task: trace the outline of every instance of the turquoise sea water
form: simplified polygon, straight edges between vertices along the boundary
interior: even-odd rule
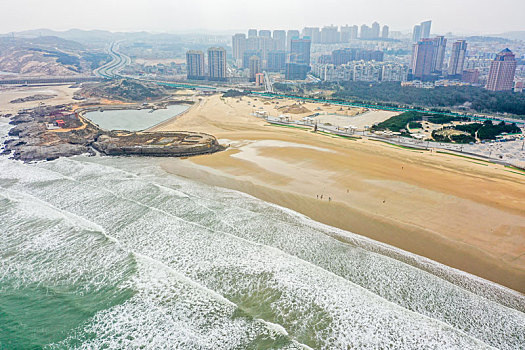
[[[85,116],[103,129],[110,130],[118,130],[141,131],[152,127],[185,111],[189,108],[189,105],[179,104],[169,106],[165,109],[160,109],[154,110],[146,109],[136,110],[132,109],[128,110],[118,110],[96,111],[86,113]]]
[[[320,224],[294,212],[237,192],[209,186],[165,173],[158,165],[158,159],[93,157],[81,156],[28,165],[0,156],[0,349],[101,349],[227,349],[308,348],[331,349],[481,349],[486,348],[525,349],[525,299],[523,295],[470,275],[351,233]],[[4,136],[8,128],[4,119],[0,124],[0,133]]]

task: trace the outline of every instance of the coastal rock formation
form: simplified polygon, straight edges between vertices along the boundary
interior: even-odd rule
[[[89,98],[92,97],[106,98],[111,99],[131,102],[144,101],[160,99],[169,95],[167,88],[154,83],[150,83],[131,79],[123,79],[119,80],[114,80],[87,86],[84,86],[82,90],[82,95]]]
[[[92,145],[96,150],[107,155],[133,155],[156,156],[188,156],[201,154],[212,153],[222,149],[215,137],[207,134],[200,133],[178,132],[114,132],[100,135]]]
[[[105,155],[173,156],[174,157],[189,156],[216,152],[223,149],[214,136],[202,133],[182,132],[147,132],[105,131],[70,110],[65,105],[56,107],[39,107],[31,110],[27,110],[11,117],[10,124],[14,125],[8,133],[12,138],[4,143],[3,154],[10,154],[13,158],[27,162],[48,160],[82,154],[95,154],[95,150]]]
[[[37,95],[27,96],[29,97],[20,98],[10,101],[10,103],[21,103],[33,101],[39,101],[44,100],[51,99],[57,96],[58,95],[40,94],[35,94]]]

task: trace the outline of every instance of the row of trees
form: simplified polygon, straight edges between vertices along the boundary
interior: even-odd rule
[[[433,114],[431,115],[424,113],[414,111],[410,111],[392,117],[388,119],[373,126],[373,130],[388,130],[392,131],[399,132],[406,129],[408,123],[410,129],[411,128],[423,127],[420,122],[425,119],[432,123],[437,124],[445,124],[450,123],[453,121],[468,121],[470,118],[444,115],[438,114],[440,115]]]
[[[456,108],[463,107],[478,112],[501,113],[507,113],[525,117],[525,94],[510,92],[493,92],[480,87],[464,86],[436,87],[432,89],[426,89],[407,86],[403,88],[399,82],[384,82],[376,83],[351,81],[338,83],[324,82],[306,85],[305,90],[310,91],[320,89],[334,91],[332,97],[340,99],[357,102],[373,102],[388,105],[401,105],[420,106],[444,111],[452,107]],[[290,91],[293,87],[280,85],[276,88]]]
[[[498,124],[493,124],[491,120],[486,120],[483,124],[479,123],[476,123],[464,125],[459,125],[455,126],[455,129],[462,131],[468,132],[473,137],[477,136],[478,139],[483,140],[494,140],[499,135],[503,133],[514,134],[521,133],[521,129],[515,125],[517,124],[506,124],[502,122]]]

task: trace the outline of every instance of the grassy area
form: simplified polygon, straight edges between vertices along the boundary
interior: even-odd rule
[[[293,128],[305,130],[310,130],[310,128],[297,126],[293,125],[276,124],[270,123],[265,125],[266,126],[273,126],[282,127]]]
[[[504,167],[509,168],[520,172],[525,174],[525,170],[520,168],[509,165],[508,165]]]
[[[414,148],[412,147],[399,145],[385,141],[373,139],[370,139],[370,140],[383,143],[391,146],[400,148],[414,152],[421,153],[422,153],[427,150],[424,149],[416,148]]]
[[[515,171],[509,170],[505,170],[505,171],[516,174],[520,175],[525,176],[525,173],[523,173]]]
[[[421,122],[425,116],[429,122],[436,124],[445,124],[449,123],[453,121],[457,121],[468,120],[468,118],[444,115],[430,115],[429,113],[425,113],[413,111],[409,111],[392,117],[380,123],[373,127],[373,130],[389,130],[395,132],[400,132],[406,129],[407,123],[409,126],[409,128],[422,128]]]

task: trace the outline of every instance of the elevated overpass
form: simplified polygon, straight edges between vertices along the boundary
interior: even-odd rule
[[[74,83],[91,82],[97,82],[102,81],[105,79],[100,77],[94,76],[68,76],[66,77],[62,77],[40,78],[21,78],[0,80],[0,85],[23,85],[46,84]]]

